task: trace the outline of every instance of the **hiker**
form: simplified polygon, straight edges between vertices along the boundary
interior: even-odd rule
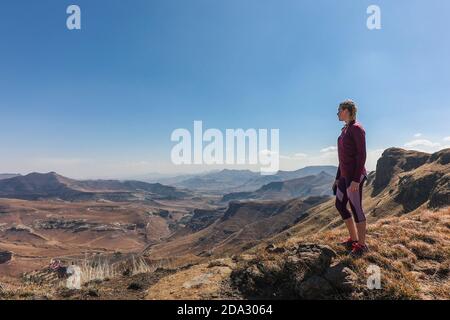
[[[365,168],[366,152],[365,131],[361,124],[356,121],[357,107],[355,103],[351,100],[347,100],[339,104],[338,114],[339,121],[344,121],[345,125],[342,129],[337,143],[339,164],[335,181],[333,185],[333,192],[336,196],[335,205],[345,223],[349,233],[350,237],[341,244],[351,251],[351,256],[360,256],[369,250],[365,242],[366,234],[366,218],[362,206],[362,195],[363,185],[367,178],[367,173]],[[350,203],[351,214],[347,207],[347,203]]]

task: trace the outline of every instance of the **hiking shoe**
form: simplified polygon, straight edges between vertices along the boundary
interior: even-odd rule
[[[348,238],[348,239],[344,241],[339,243],[341,245],[345,247],[347,251],[348,250],[352,250],[353,249],[353,245],[359,242],[357,241],[355,241],[350,238]]]
[[[362,245],[358,243],[354,243],[353,246],[352,250],[350,254],[353,257],[360,257],[365,254],[369,250],[367,245]]]

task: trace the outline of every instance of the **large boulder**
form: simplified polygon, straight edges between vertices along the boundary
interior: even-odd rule
[[[272,245],[267,247],[265,254],[250,260],[238,261],[238,265],[231,275],[232,284],[247,298],[272,299],[324,299],[333,298],[351,293],[356,281],[356,274],[342,264],[332,265],[332,261],[337,255],[330,247],[316,244],[298,244],[283,250]]]

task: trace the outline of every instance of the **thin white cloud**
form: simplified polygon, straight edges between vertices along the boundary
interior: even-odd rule
[[[415,136],[413,137],[418,138],[422,136],[422,133],[417,133],[413,135]]]
[[[322,153],[324,153],[337,151],[337,147],[335,146],[331,146],[324,148],[319,151]]]
[[[294,156],[294,158],[306,158],[308,155],[304,153],[295,153]]]
[[[442,145],[438,142],[433,142],[429,140],[425,139],[418,139],[405,143],[405,146],[409,148],[419,147],[423,147],[432,148],[439,147]]]
[[[443,149],[449,148],[449,144],[448,143],[442,144],[440,142],[436,142],[425,139],[417,139],[408,142],[404,144],[405,147],[411,149],[423,152],[429,153],[433,153],[439,151]],[[447,141],[445,137],[444,139],[442,140]]]
[[[443,138],[443,141],[450,142],[450,136]]]

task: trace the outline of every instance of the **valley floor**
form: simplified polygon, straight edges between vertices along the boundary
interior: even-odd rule
[[[33,283],[11,281],[1,278],[0,298],[5,299],[244,299],[251,298],[324,299],[450,299],[450,207],[435,211],[420,208],[408,214],[383,218],[368,225],[368,241],[371,251],[359,259],[352,258],[337,243],[346,237],[342,226],[308,236],[300,236],[287,229],[282,236],[267,240],[259,245],[240,254],[211,260],[201,264],[189,264],[179,267],[162,266],[153,271],[130,275],[122,274],[116,277],[91,281],[84,284],[81,290],[70,290],[63,287],[40,285]],[[380,267],[381,289],[368,289],[367,284],[369,266]]]

